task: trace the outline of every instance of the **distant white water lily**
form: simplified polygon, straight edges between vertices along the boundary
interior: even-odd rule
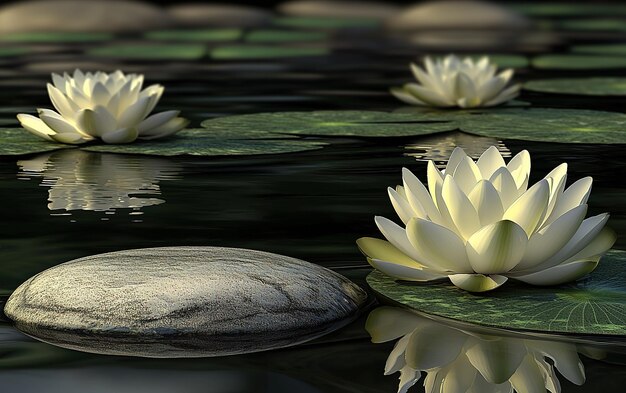
[[[39,118],[26,114],[20,114],[16,117],[27,131],[47,140],[70,144],[80,144],[98,139],[106,143],[116,144],[133,142],[138,139],[149,140],[164,137],[181,131],[189,122],[179,116],[179,111],[166,111],[149,116],[162,95],[164,88],[159,85],[152,85],[142,90],[144,75],[130,74],[126,75],[119,70],[110,74],[102,72],[84,73],[76,69],[72,76],[52,74],[53,84],[46,85],[52,103],[58,112],[47,109],[38,109]]]
[[[365,325],[375,344],[399,339],[389,356],[385,368],[385,376],[400,371],[399,393],[406,393],[420,378],[422,372],[426,372],[424,387],[426,393],[446,393],[459,392],[484,393],[541,392],[561,393],[561,387],[555,369],[573,384],[582,385],[585,381],[584,365],[579,358],[576,345],[570,343],[481,334],[454,328],[394,307],[381,307],[371,312]]]
[[[400,88],[391,88],[391,93],[400,100],[408,104],[421,106],[470,108],[495,106],[506,102],[518,96],[521,85],[517,84],[506,88],[514,73],[512,69],[505,70],[496,75],[497,68],[486,56],[475,62],[472,58],[459,59],[456,55],[450,55],[442,59],[433,60],[427,56],[424,62],[425,70],[412,63],[411,70],[419,83],[408,83]]]
[[[388,241],[372,238],[360,238],[357,243],[371,265],[386,274],[401,280],[418,281],[429,281],[448,277],[453,284],[468,291],[481,292],[495,289],[511,278],[535,285],[554,285],[576,280],[594,270],[603,254],[615,243],[615,232],[605,227],[609,215],[605,213],[585,219],[592,182],[591,176],[581,179],[565,189],[567,164],[561,164],[540,181],[528,188],[530,169],[530,154],[523,150],[506,164],[496,147],[491,146],[475,163],[460,147],[454,150],[445,169],[441,172],[431,160],[428,164],[428,190],[409,169],[403,168],[403,186],[388,189],[391,201],[406,229],[383,217],[374,218],[377,226]]]

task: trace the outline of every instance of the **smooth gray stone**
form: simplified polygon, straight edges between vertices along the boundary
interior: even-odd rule
[[[529,21],[521,15],[504,6],[480,0],[441,0],[421,3],[411,6],[385,21],[388,28],[398,30],[458,29],[502,29],[509,30],[522,29],[529,26]]]
[[[33,0],[9,4],[0,8],[0,34],[30,32],[114,32],[137,31],[168,26],[171,20],[168,14],[158,7],[143,2],[130,0]]]
[[[359,309],[367,300],[366,293],[346,278],[320,266],[289,257],[260,251],[215,247],[171,247],[121,251],[82,258],[53,267],[31,278],[17,288],[6,303],[5,314],[16,323],[18,329],[43,341],[69,348],[95,353],[154,357],[186,357],[217,356],[253,352],[297,344],[321,336],[346,324],[358,316]]]
[[[391,17],[400,11],[400,7],[388,3],[369,1],[345,0],[294,0],[283,3],[278,6],[278,10],[283,13],[288,15],[308,17],[345,17],[364,18],[383,19]]]
[[[241,27],[253,27],[266,25],[272,20],[273,14],[263,9],[249,6],[239,5],[202,3],[200,4],[179,4],[172,6],[167,9],[168,12],[177,24],[185,26],[218,26]]]

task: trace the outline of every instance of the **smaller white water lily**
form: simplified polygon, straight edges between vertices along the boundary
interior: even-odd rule
[[[92,73],[75,70],[72,76],[66,73],[62,76],[57,74],[52,74],[53,84],[47,84],[49,97],[57,112],[47,109],[38,109],[39,117],[21,113],[17,117],[24,129],[46,140],[69,144],[80,144],[99,139],[106,143],[117,144],[133,142],[138,139],[147,140],[161,138],[175,133],[187,126],[188,121],[178,116],[180,112],[175,110],[167,111],[148,116],[153,111],[163,92],[164,88],[160,85],[152,85],[142,90],[144,75],[126,74],[119,70],[110,74],[103,72]]]
[[[442,107],[446,108],[451,107],[469,108],[497,106],[518,96],[521,85],[517,84],[506,87],[515,72],[511,69],[507,69],[496,75],[497,66],[491,62],[487,56],[475,61],[469,57],[461,59],[454,55],[450,55],[442,59],[433,59],[426,57],[424,63],[425,69],[411,63],[411,70],[419,83],[408,83],[401,87],[394,87],[389,90],[395,97],[408,104],[422,106]]]
[[[577,280],[594,270],[603,254],[610,249],[616,240],[615,232],[605,226],[609,216],[605,213],[585,219],[592,182],[592,177],[581,178],[566,189],[567,164],[561,164],[533,186],[528,188],[531,161],[529,153],[524,149],[506,164],[497,147],[491,146],[474,162],[460,147],[454,150],[444,170],[440,171],[432,160],[428,162],[428,190],[409,169],[403,168],[403,185],[387,189],[392,204],[405,228],[383,217],[376,217],[375,222],[387,241],[373,238],[360,238],[356,243],[373,267],[394,278],[411,281],[427,281],[448,278],[455,286],[471,292],[482,292],[492,290],[502,285],[510,278],[534,285],[555,285]]]
[[[452,393],[457,392],[482,393],[544,392],[561,393],[561,387],[555,369],[570,382],[581,386],[585,381],[585,370],[578,354],[577,346],[572,343],[500,336],[463,330],[448,326],[395,307],[380,307],[370,313],[366,325],[374,343],[382,343],[398,339],[385,365],[385,375],[401,372],[398,393],[406,393],[421,377],[422,372],[427,373],[423,383],[425,393]]]

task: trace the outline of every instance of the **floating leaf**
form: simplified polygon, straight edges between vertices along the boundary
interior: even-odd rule
[[[210,132],[205,129],[186,129],[172,137],[153,141],[140,141],[135,143],[123,145],[92,145],[81,148],[88,151],[116,153],[168,156],[190,155],[203,156],[252,155],[259,154],[274,154],[312,150],[322,147],[325,143],[314,141],[291,139],[253,139],[245,132],[240,133],[227,131],[219,132]]]
[[[45,152],[74,147],[74,146],[48,142],[35,136],[20,128],[0,128],[0,156],[18,156]]]
[[[2,46],[4,47],[0,47],[0,57],[7,57],[18,56],[35,52],[36,51],[31,48],[27,47],[22,47]]]
[[[483,54],[479,55],[478,54],[469,56],[477,60],[484,56],[488,56],[492,62],[496,65],[501,69],[506,68],[523,68],[528,67],[529,63],[528,58],[522,55],[502,54]]]
[[[531,81],[524,84],[524,89],[533,91],[549,93],[570,94],[599,96],[616,95],[626,95],[626,78],[573,78],[569,79],[556,79]]]
[[[537,3],[521,3],[508,5],[513,9],[531,16],[555,16],[559,17],[568,16],[609,15],[626,14],[626,7],[621,4],[593,4],[569,3],[565,2],[559,3]]]
[[[568,54],[556,54],[550,55],[538,56],[532,60],[532,66],[541,69],[552,69],[575,70],[623,68],[626,68],[626,57],[616,57]]]
[[[565,29],[572,30],[606,31],[626,31],[626,25],[623,19],[576,19],[572,20],[568,20],[559,22],[558,26]]]
[[[595,54],[608,55],[614,55],[621,56],[626,55],[626,44],[603,44],[599,45],[580,45],[571,47],[572,52],[583,53]]]
[[[500,139],[513,139],[546,142],[575,143],[626,143],[626,115],[620,113],[586,110],[534,108],[505,108],[492,110],[486,109],[481,110],[457,111],[449,116],[456,121],[456,125],[460,130],[484,136],[496,137]]]
[[[233,45],[231,46],[221,46],[212,50],[210,54],[213,59],[223,60],[236,59],[257,59],[274,58],[297,57],[324,56],[330,53],[329,47],[298,47],[262,46],[240,45]]]
[[[429,134],[455,129],[445,119],[437,122],[421,122],[420,115],[410,114],[397,114],[385,112],[365,111],[316,111],[312,112],[281,112],[241,115],[218,118],[204,121],[201,125],[213,132],[223,132],[230,130],[237,132],[245,130],[252,131],[265,135],[273,133],[278,134],[298,134],[318,136],[352,136],[367,137],[408,136]]]
[[[283,17],[274,19],[274,24],[278,26],[301,28],[335,29],[358,28],[374,28],[380,26],[381,23],[379,19],[364,18],[333,17]]]
[[[367,278],[367,282],[373,290],[382,296],[409,308],[441,317],[492,327],[507,329],[520,329],[538,332],[557,333],[571,333],[595,335],[626,335],[626,251],[611,251],[601,260],[597,269],[588,276],[574,283],[553,287],[537,287],[512,282],[501,288],[485,295],[472,294],[459,289],[448,282],[431,283],[427,284],[399,282],[377,271],[372,272]]]
[[[115,45],[96,47],[85,52],[90,56],[117,58],[129,59],[152,60],[194,60],[202,58],[206,54],[206,49],[203,45],[187,44],[117,44]]]
[[[364,111],[283,112],[242,115],[219,118],[203,121],[202,126],[214,132],[224,132],[229,130],[239,132],[246,130],[262,133],[291,134],[330,136],[390,137],[424,135],[447,131],[458,130],[489,137],[549,142],[574,143],[626,143],[626,115],[618,113],[586,110],[531,108],[492,108],[468,110],[440,110],[416,107],[411,112],[395,113]]]
[[[239,39],[243,34],[242,30],[238,29],[203,29],[199,30],[174,30],[152,31],[145,34],[146,38],[154,40],[173,41],[201,41],[214,42],[233,41]]]
[[[78,33],[70,32],[26,32],[22,33],[14,33],[1,36],[0,41],[17,42],[55,43],[58,42],[68,43],[75,42],[90,42],[105,41],[113,39],[115,35],[108,33],[90,33],[82,32]]]
[[[245,41],[256,43],[293,42],[298,42],[321,41],[327,40],[330,36],[328,32],[320,31],[306,31],[284,30],[255,30],[257,31],[252,31],[245,36]]]

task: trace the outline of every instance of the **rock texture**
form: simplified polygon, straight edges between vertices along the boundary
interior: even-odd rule
[[[8,4],[0,8],[0,34],[31,32],[114,32],[137,31],[168,26],[171,20],[168,14],[159,8],[143,2],[128,0],[33,0]]]
[[[334,330],[354,318],[368,296],[361,289],[343,277],[325,268],[292,258],[259,251],[213,247],[172,247],[132,250],[91,256],[58,265],[33,277],[21,285],[10,297],[4,311],[23,332],[57,345],[90,352],[155,357],[179,357],[214,356],[258,351],[300,343]]]
[[[529,23],[527,19],[504,6],[476,0],[443,0],[420,3],[408,8],[387,20],[388,28],[399,30],[451,29],[518,29],[528,27]]]
[[[399,7],[387,3],[368,1],[344,0],[294,0],[282,4],[277,7],[279,11],[289,15],[311,17],[344,17],[365,18],[382,19],[390,17],[401,11]]]
[[[262,26],[270,22],[273,16],[270,12],[264,10],[264,9],[240,5],[218,4],[207,4],[180,4],[169,7],[168,12],[177,24],[187,26],[218,26],[249,27]]]

